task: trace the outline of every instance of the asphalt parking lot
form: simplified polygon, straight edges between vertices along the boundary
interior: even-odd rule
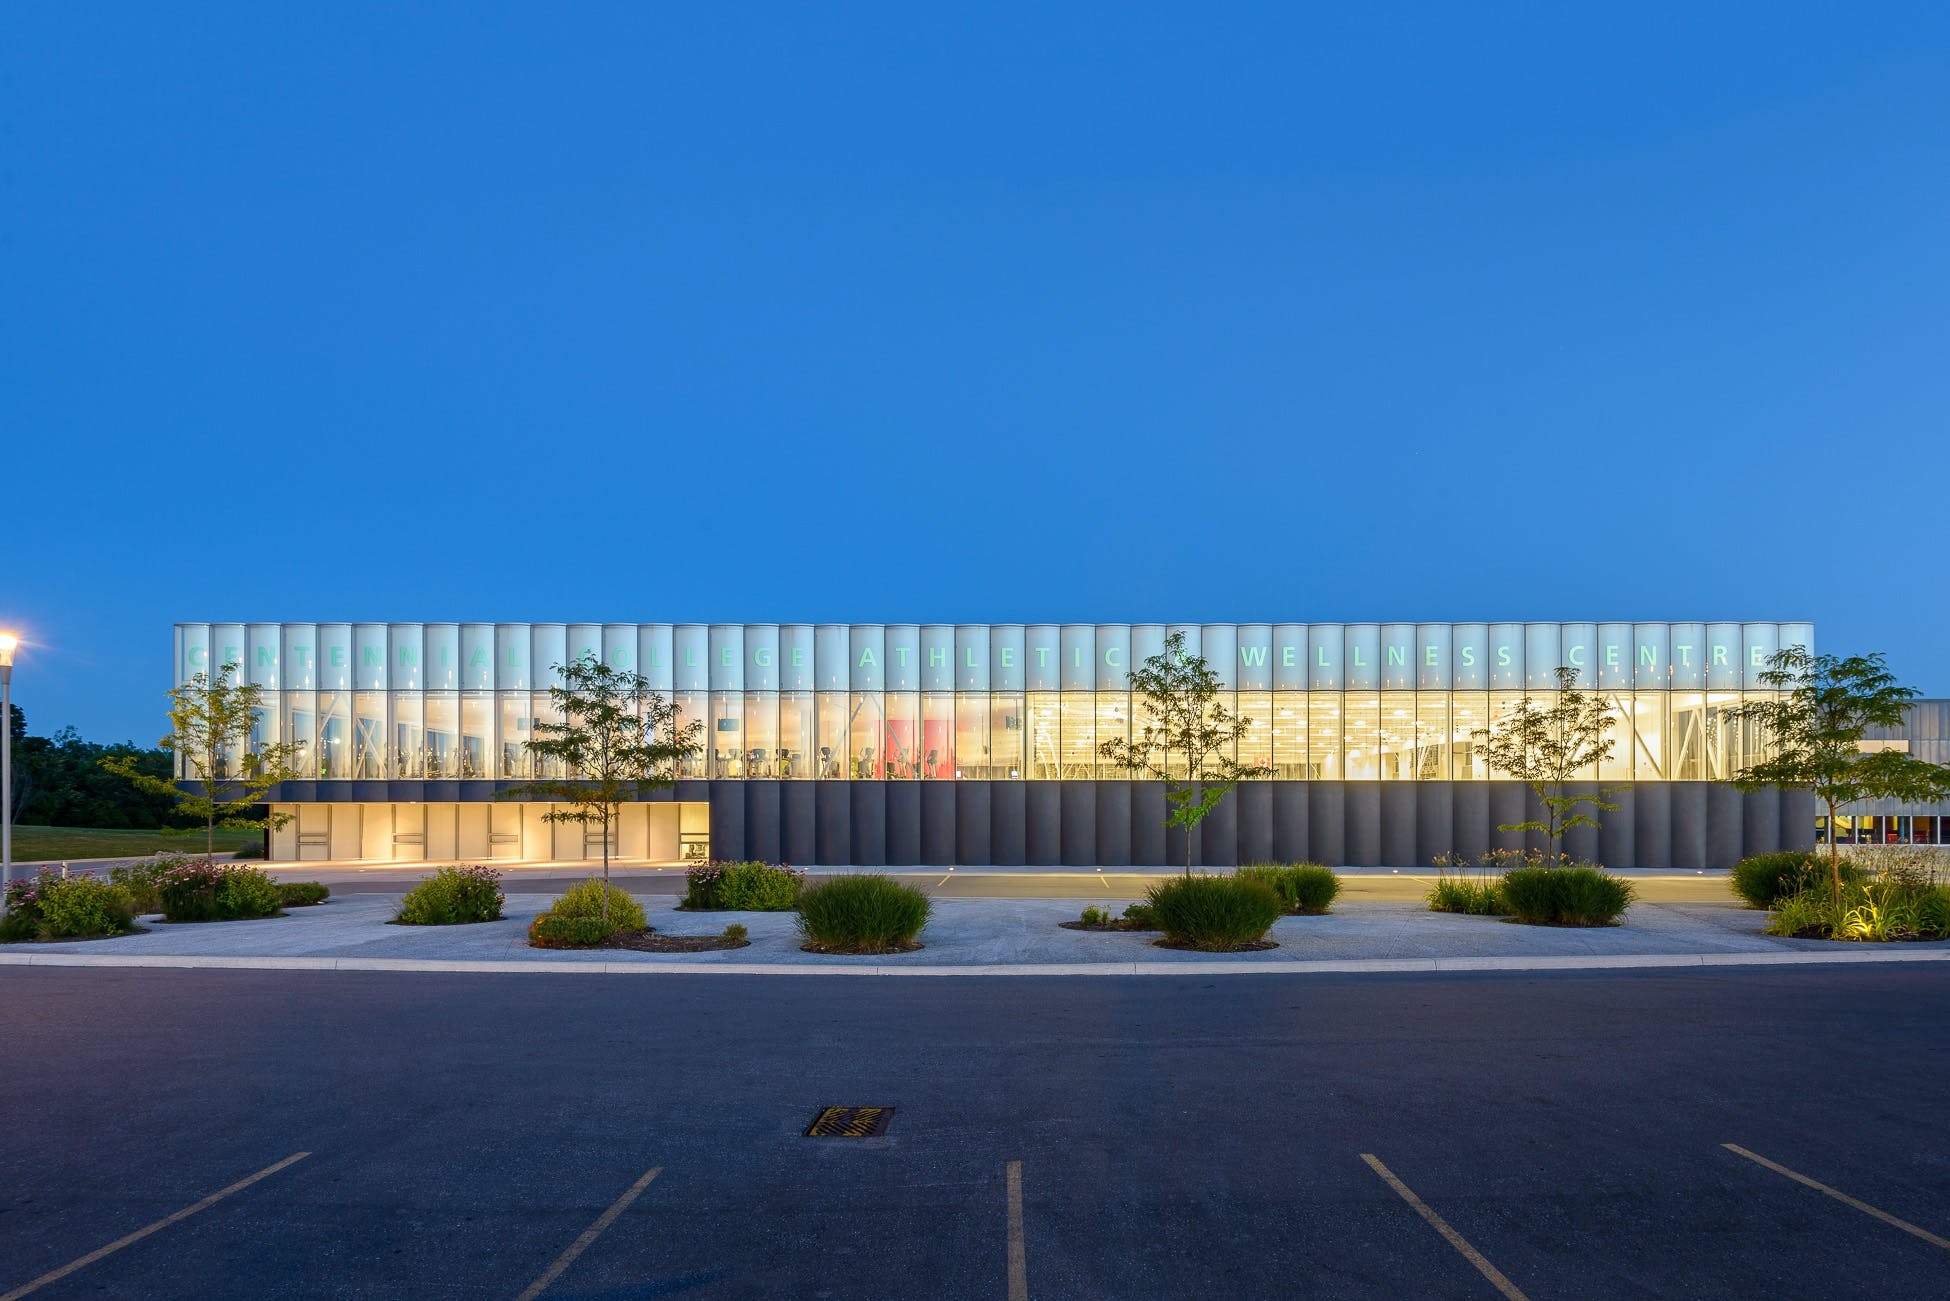
[[[889,980],[13,969],[1,1009],[10,1101],[0,1146],[0,1297],[887,1297],[1943,1295],[1950,1273],[1950,1145],[1942,1120],[1942,1081],[1950,1076],[1950,989],[1939,967],[1526,976]],[[803,1138],[821,1105],[894,1106],[883,1137]]]

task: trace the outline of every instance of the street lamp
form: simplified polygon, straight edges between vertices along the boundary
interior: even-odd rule
[[[11,682],[14,654],[20,640],[12,633],[0,632],[0,907],[4,907],[4,891],[11,883],[12,857],[11,722]]]

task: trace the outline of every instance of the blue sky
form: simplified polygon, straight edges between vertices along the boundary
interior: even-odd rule
[[[1944,505],[1950,458],[1950,11],[1939,5],[1607,6],[1017,6],[341,6],[9,6],[0,18],[0,460],[11,536],[0,556],[0,616],[33,638],[15,687],[36,731],[71,722],[98,739],[157,735],[176,619],[1120,621],[1130,620],[1814,619],[1824,650],[1884,650],[1907,681],[1950,695]]]

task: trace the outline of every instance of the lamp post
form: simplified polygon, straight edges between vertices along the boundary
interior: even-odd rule
[[[4,891],[12,882],[12,820],[13,814],[11,780],[11,680],[15,650],[19,644],[15,634],[0,632],[0,907],[4,907]]]

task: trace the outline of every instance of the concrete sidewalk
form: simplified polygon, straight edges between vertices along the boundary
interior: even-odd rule
[[[938,899],[923,950],[905,956],[856,958],[807,954],[799,950],[793,913],[679,913],[671,896],[641,894],[652,926],[664,934],[714,934],[733,921],[749,928],[751,945],[738,950],[693,954],[536,950],[525,945],[526,926],[554,894],[510,893],[504,921],[476,925],[420,928],[390,925],[398,894],[352,893],[275,919],[173,926],[153,919],[143,934],[102,941],[12,945],[0,950],[0,965],[52,965],[552,972],[672,972],[956,975],[1161,974],[1333,971],[1537,970],[1656,966],[1756,965],[1950,960],[1950,943],[1861,945],[1782,939],[1764,935],[1765,914],[1726,903],[1635,904],[1622,926],[1587,930],[1520,926],[1495,919],[1431,913],[1419,904],[1349,900],[1324,917],[1283,917],[1272,930],[1279,947],[1258,953],[1198,954],[1158,948],[1151,933],[1083,933],[1058,927],[1091,903],[1118,911],[1133,895],[1103,891],[1070,899]]]

